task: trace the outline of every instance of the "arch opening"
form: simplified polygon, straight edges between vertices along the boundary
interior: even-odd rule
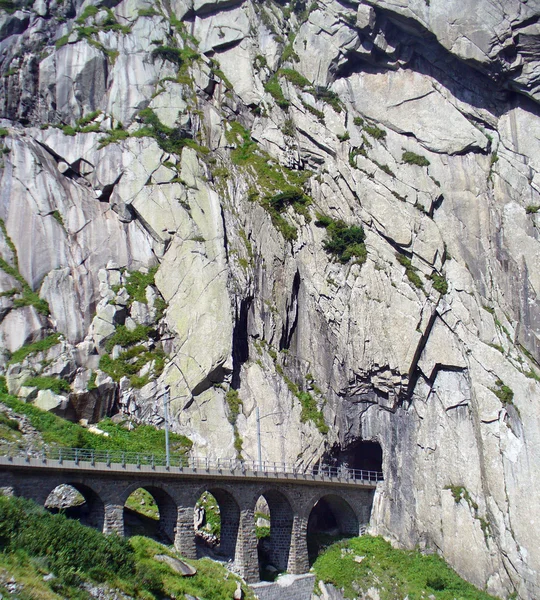
[[[281,573],[287,570],[288,566],[294,515],[290,503],[283,494],[275,490],[270,490],[262,493],[257,500],[254,514],[258,546],[259,573],[261,580],[272,581]]]
[[[84,525],[103,531],[105,514],[104,503],[96,492],[88,486],[78,483],[70,483],[57,485],[48,495],[43,506],[53,513],[63,513],[69,518],[78,520]]]
[[[358,517],[348,502],[338,495],[332,494],[322,497],[317,501],[310,512],[307,529],[307,543],[310,566],[322,551],[331,544],[341,539],[358,536],[360,532],[360,527]]]
[[[204,491],[195,505],[194,518],[194,526],[196,537],[197,554],[199,557],[206,556],[217,559],[235,560],[236,548],[240,518],[240,510],[235,500],[229,492],[218,488],[213,488]]]
[[[167,492],[158,487],[150,486],[144,486],[131,491],[124,504],[123,516],[124,524],[124,536],[129,537],[136,535],[142,535],[166,544],[174,543],[174,534],[177,517],[177,509],[176,504]]]

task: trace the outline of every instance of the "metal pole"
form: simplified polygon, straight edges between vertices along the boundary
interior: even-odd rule
[[[257,431],[258,456],[259,470],[263,469],[262,468],[262,451],[261,442],[260,419],[260,415],[259,408],[257,405],[256,409]]]
[[[169,434],[169,420],[168,413],[169,391],[169,386],[166,386],[165,390],[165,394],[163,395],[164,401],[164,408],[165,430],[165,434],[166,456],[166,467],[169,468],[170,464],[170,457]]]

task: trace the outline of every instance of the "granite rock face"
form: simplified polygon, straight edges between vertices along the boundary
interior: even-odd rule
[[[0,12],[0,163],[0,365],[10,391],[70,417],[94,421],[118,411],[135,420],[162,425],[164,388],[169,384],[172,427],[193,439],[195,454],[257,459],[256,408],[260,410],[263,459],[311,467],[323,459],[361,465],[367,441],[381,444],[385,479],[377,491],[370,529],[400,545],[440,552],[463,577],[499,596],[540,597],[540,508],[531,495],[540,476],[540,301],[540,126],[538,100],[540,7],[534,2],[386,0],[269,3],[223,0],[178,0],[162,6],[142,0],[96,3],[39,1],[31,5],[15,2]],[[340,223],[364,228],[365,259],[330,252],[328,242]],[[63,379],[62,390],[39,390],[24,383],[31,377]]]

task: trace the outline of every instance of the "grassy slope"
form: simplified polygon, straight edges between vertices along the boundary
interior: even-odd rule
[[[115,536],[106,536],[62,515],[52,515],[32,502],[20,499],[0,497],[0,593],[9,597],[5,582],[13,578],[19,587],[17,598],[39,598],[44,600],[64,598],[90,599],[89,595],[82,587],[86,582],[120,590],[134,598],[149,599],[167,597],[181,598],[184,593],[210,600],[230,600],[239,580],[222,566],[207,559],[188,562],[196,567],[197,575],[189,578],[179,577],[169,566],[154,559],[155,554],[177,555],[173,550],[147,538],[133,537],[128,542]],[[245,598],[254,599],[252,592],[244,585]],[[56,577],[44,582],[43,576],[52,572]]]
[[[0,402],[12,409],[19,415],[26,415],[34,428],[41,432],[45,443],[58,446],[84,448],[99,450],[122,450],[128,452],[134,452],[162,454],[165,452],[165,432],[148,425],[141,425],[130,431],[108,419],[103,420],[98,424],[99,428],[108,433],[108,437],[93,434],[80,425],[65,420],[41,409],[31,404],[27,404],[8,394],[0,393]],[[192,444],[190,440],[184,436],[170,433],[171,452],[184,453],[190,450]],[[13,434],[7,435],[6,426],[0,432],[0,440],[13,441]]]
[[[484,593],[462,579],[437,555],[425,555],[418,552],[394,549],[390,544],[381,538],[362,536],[334,544],[325,553],[318,557],[314,565],[314,569],[318,579],[344,589],[345,598],[357,598],[360,590],[366,591],[371,587],[378,588],[381,600],[398,600],[406,597],[410,600],[425,599],[429,596],[439,600],[494,600],[494,597]]]

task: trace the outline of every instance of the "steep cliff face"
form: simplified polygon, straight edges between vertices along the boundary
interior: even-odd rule
[[[170,384],[174,429],[192,437],[198,455],[256,458],[256,406],[260,408],[264,460],[312,465],[321,459],[355,461],[362,441],[377,441],[382,446],[385,481],[377,492],[371,528],[400,544],[439,551],[464,577],[498,595],[540,596],[539,503],[534,501],[540,466],[538,402],[540,366],[540,241],[539,3],[485,0],[467,3],[442,0],[275,2],[202,0],[74,2],[2,2],[0,21],[2,161],[0,192],[0,289],[2,363],[10,391],[69,415],[93,420],[118,409],[139,419],[161,424],[164,386]],[[71,385],[60,395],[28,383],[30,377],[60,377]]]

